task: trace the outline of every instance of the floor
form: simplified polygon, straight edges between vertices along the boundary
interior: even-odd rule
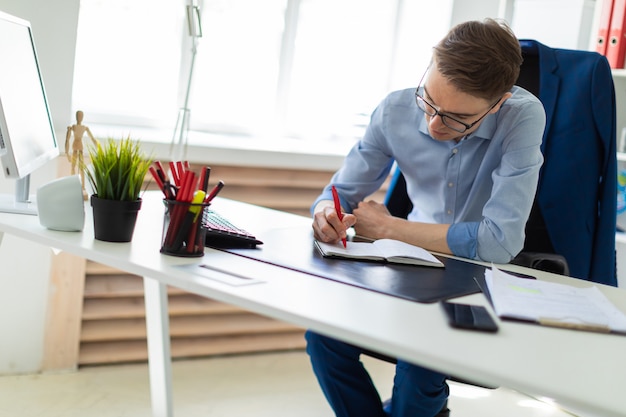
[[[184,417],[243,416],[266,417],[333,417],[332,413],[321,393],[313,376],[305,352],[297,352],[260,354],[173,361],[174,415]],[[72,372],[0,377],[0,417],[151,417],[147,364],[130,365],[88,367]],[[507,389],[487,390],[451,383],[451,395],[449,403],[453,417],[572,417],[572,415],[552,406]],[[388,396],[393,373],[392,365],[368,357],[364,360],[383,397]]]

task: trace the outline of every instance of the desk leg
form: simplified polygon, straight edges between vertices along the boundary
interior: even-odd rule
[[[147,336],[149,371],[152,408],[154,417],[173,417],[173,412],[171,370],[171,360],[169,326],[167,286],[157,280],[144,276],[144,290]]]

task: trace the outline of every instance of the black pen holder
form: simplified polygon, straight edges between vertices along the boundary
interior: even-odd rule
[[[165,206],[165,210],[163,222],[162,239],[160,252],[164,254],[183,257],[200,257],[204,255],[205,239],[205,230],[202,226],[202,217],[204,210],[211,204],[207,203],[195,203],[172,200],[163,200]]]

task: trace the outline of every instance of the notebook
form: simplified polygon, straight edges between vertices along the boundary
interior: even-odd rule
[[[356,242],[350,241],[345,248],[340,244],[330,244],[315,240],[316,247],[324,257],[330,257],[346,259],[366,260],[378,262],[385,262],[401,264],[418,265],[438,267],[444,267],[443,263],[429,252],[422,248],[400,241],[392,239],[380,239],[372,242]]]

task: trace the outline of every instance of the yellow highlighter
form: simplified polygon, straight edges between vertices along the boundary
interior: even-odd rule
[[[202,190],[195,191],[191,204],[193,205],[189,208],[189,212],[194,214],[193,218],[193,222],[197,221],[198,217],[202,211],[203,206],[201,205],[204,201],[206,194],[206,192]]]
[[[189,208],[177,233],[173,246],[176,251],[180,250],[186,237],[190,236],[190,227],[198,220],[198,216],[201,214],[203,206],[202,206],[206,193],[201,190],[195,191]],[[194,232],[192,236],[196,236]],[[192,241],[195,239],[187,239]],[[194,244],[189,242],[188,242],[188,244]]]

